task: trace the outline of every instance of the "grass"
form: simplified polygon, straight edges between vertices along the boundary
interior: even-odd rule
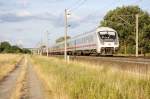
[[[19,61],[20,57],[20,55],[10,54],[0,54],[0,80],[1,80],[6,76],[15,68],[15,64]]]
[[[31,59],[35,67],[43,81],[47,89],[49,94],[49,98],[56,99],[150,99],[150,82],[149,77],[141,79],[142,78],[137,77],[133,74],[125,72],[119,71],[118,69],[110,68],[112,66],[108,66],[102,65],[104,66],[99,66],[93,65],[89,63],[88,64],[80,62],[71,62],[67,64],[62,60],[61,59],[53,58],[49,58],[37,56],[33,56]]]

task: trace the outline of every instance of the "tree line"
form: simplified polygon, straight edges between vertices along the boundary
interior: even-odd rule
[[[56,44],[59,43],[66,41],[65,40],[65,38],[63,37],[58,37],[60,38],[56,39]],[[70,35],[69,37],[68,35],[66,39],[68,40],[71,39]]]
[[[114,29],[118,32],[120,44],[120,49],[119,47],[118,53],[131,54],[135,54],[135,38],[136,34],[135,29],[136,31],[136,25],[135,21],[136,21],[135,15],[138,14],[139,16],[139,53],[142,54],[150,53],[150,16],[148,12],[144,11],[140,8],[137,6],[125,6],[121,7],[117,7],[116,9],[110,11],[105,15],[104,19],[100,22],[100,26],[106,26],[110,27]]]
[[[5,41],[3,42],[1,42],[0,45],[0,53],[21,53],[30,54],[31,52],[29,49],[23,48],[18,47],[20,46],[15,45],[11,45],[9,42]]]

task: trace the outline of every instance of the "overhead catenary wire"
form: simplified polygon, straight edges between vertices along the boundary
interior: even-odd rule
[[[73,7],[69,9],[68,10],[72,12],[76,11],[77,10],[89,0],[83,0],[82,2],[78,3],[78,5]],[[99,23],[97,21],[95,22],[91,21],[93,22],[89,21],[87,22],[92,23]],[[93,30],[96,29],[98,26],[95,26],[94,29],[89,30],[91,31]],[[85,32],[81,34],[87,33],[88,32]],[[79,21],[81,21],[80,19]],[[112,3],[111,4],[112,6]],[[105,7],[104,6],[104,8],[105,8]],[[95,27],[96,27],[96,28],[95,28]]]
[[[78,0],[76,3],[76,5],[70,8],[67,9],[70,11],[74,11],[78,10],[81,6],[85,4],[87,0]]]
[[[80,3],[79,4],[79,5],[71,8],[68,10],[73,12],[77,10],[84,4],[86,4],[84,3],[88,0],[84,0]],[[96,21],[97,22],[91,21],[93,22],[89,21],[87,22],[94,23],[99,23]],[[111,6],[113,4],[111,3],[109,6]],[[94,13],[97,14],[97,11]],[[104,8],[106,7],[102,7],[102,9]],[[97,16],[96,14],[95,16]],[[80,20],[79,19],[79,21],[80,21]]]
[[[84,1],[81,0],[76,1],[78,2],[77,5],[74,6],[68,9],[69,11],[73,12],[77,10],[84,4],[86,4],[84,3],[88,0],[82,0]],[[135,16],[133,15],[119,15],[117,17],[121,20],[125,20],[121,17],[124,16]],[[132,5],[134,3],[135,4],[139,3],[138,4],[143,0],[137,0],[136,2],[132,2]],[[87,21],[91,23],[97,23],[95,22],[99,23],[96,21],[96,22]],[[111,3],[111,4],[108,5],[110,6],[115,5]],[[105,8],[105,6],[101,8],[101,9]],[[126,24],[130,25],[129,24],[129,23],[126,22]],[[96,12],[95,14],[97,14]],[[80,20],[79,19],[79,21],[80,21]]]
[[[76,6],[80,4],[81,1],[82,3],[82,0],[78,0],[72,4],[68,9],[72,9],[76,7]]]

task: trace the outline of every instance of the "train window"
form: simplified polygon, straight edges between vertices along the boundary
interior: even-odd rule
[[[82,43],[84,43],[84,38],[82,38]]]
[[[93,36],[91,35],[89,36],[90,40],[88,41],[92,42],[93,40]]]
[[[88,36],[88,44],[90,41],[90,36]]]
[[[77,39],[76,42],[76,44],[79,44],[79,39]]]
[[[83,41],[85,44],[86,42],[86,38],[84,36]]]
[[[99,35],[101,39],[106,40],[112,40],[116,39],[116,33],[113,31],[102,31],[97,33],[99,34]]]
[[[80,38],[80,43],[82,43],[82,38]]]
[[[88,43],[92,42],[92,37],[93,39],[92,35],[89,35],[88,38]]]
[[[79,44],[81,44],[81,37],[79,40]]]
[[[87,37],[85,37],[85,44],[87,41]]]
[[[74,42],[75,41],[71,41],[71,46],[73,46]]]
[[[82,40],[81,42],[82,39],[81,38],[77,39],[77,43],[76,41],[77,44],[81,44]]]
[[[92,34],[91,38],[91,42],[95,41],[94,40],[94,36]]]
[[[86,37],[86,43],[88,43],[88,37],[86,35],[85,39]]]
[[[117,34],[113,31],[108,31],[109,36],[110,35],[114,35],[115,36]]]
[[[80,44],[80,39],[78,39],[78,44]]]

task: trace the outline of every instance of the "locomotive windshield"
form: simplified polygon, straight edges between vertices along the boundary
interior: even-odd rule
[[[101,39],[107,41],[111,41],[116,39],[116,32],[112,31],[102,31],[98,32],[98,33]]]

